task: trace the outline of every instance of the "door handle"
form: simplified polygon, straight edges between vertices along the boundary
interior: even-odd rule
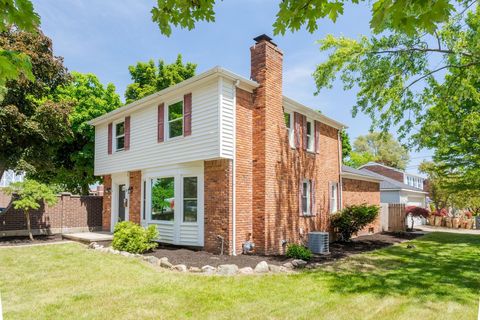
[[[126,197],[123,201],[124,206],[125,208],[128,207],[128,200]]]

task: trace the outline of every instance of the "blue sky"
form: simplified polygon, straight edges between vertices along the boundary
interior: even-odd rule
[[[218,65],[249,78],[250,56],[249,48],[253,43],[252,37],[265,33],[272,36],[272,24],[275,19],[278,0],[224,0],[216,6],[216,23],[199,23],[193,31],[174,29],[169,39],[161,34],[157,26],[151,21],[150,10],[157,1],[135,0],[33,0],[34,6],[42,20],[42,31],[53,40],[55,54],[64,57],[64,62],[69,70],[96,74],[103,83],[112,82],[123,99],[126,86],[131,82],[127,67],[139,61],[163,59],[167,62],[173,62],[179,52],[186,61],[197,63],[199,73]],[[369,9],[365,4],[348,6],[343,16],[339,18],[335,24],[326,20],[320,22],[319,30],[312,34],[303,30],[283,36],[273,36],[274,40],[284,52],[284,94],[327,115],[348,125],[352,142],[356,136],[367,133],[371,123],[369,118],[359,113],[355,119],[351,115],[351,107],[355,104],[356,91],[343,91],[341,82],[336,83],[333,89],[322,91],[318,96],[314,96],[315,87],[312,75],[316,65],[326,60],[326,55],[320,52],[316,41],[328,34],[356,37],[363,34],[370,34],[368,24],[370,17]],[[419,163],[431,153],[426,150],[419,153],[411,153],[411,159],[407,171],[415,173]]]

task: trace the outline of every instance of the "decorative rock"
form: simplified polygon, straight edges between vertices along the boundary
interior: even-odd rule
[[[93,249],[94,249],[99,245],[95,242],[91,242],[88,247],[88,248]]]
[[[144,255],[143,260],[146,261],[151,264],[158,264],[158,258],[157,258],[153,256],[145,256]]]
[[[238,270],[238,272],[239,274],[250,275],[254,273],[254,270],[250,267],[245,267]]]
[[[226,265],[222,265],[218,266],[217,270],[217,274],[222,275],[233,275],[237,273],[238,271],[238,266],[234,264],[224,264]]]
[[[173,264],[169,262],[168,258],[166,257],[162,257],[162,258],[158,260],[158,265],[163,268],[171,269],[173,268]]]
[[[290,271],[292,270],[283,266],[280,266],[279,268],[279,272],[286,273],[292,272]]]
[[[120,251],[120,255],[127,257],[131,257],[133,255],[131,253],[124,251]]]
[[[201,268],[191,266],[188,270],[189,272],[194,273],[199,273],[203,271],[200,269]]]
[[[269,267],[269,271],[273,273],[277,273],[281,272],[280,270],[280,266],[275,265],[271,264],[269,264],[268,267]]]
[[[203,273],[208,274],[214,274],[216,272],[216,268],[209,265],[206,265],[201,268],[201,269]]]
[[[257,273],[267,273],[269,271],[269,267],[266,261],[260,261],[256,266],[254,270]]]
[[[296,259],[291,262],[294,267],[297,268],[301,268],[306,267],[304,266],[308,263],[305,261],[300,259]]]
[[[284,267],[288,269],[293,269],[294,267],[292,263],[290,262],[286,262],[288,263],[283,264],[283,268]]]
[[[179,265],[175,265],[174,268],[176,270],[182,272],[187,272],[187,268],[186,265],[180,264]]]

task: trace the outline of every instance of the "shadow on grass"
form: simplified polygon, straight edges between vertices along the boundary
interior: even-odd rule
[[[453,301],[461,303],[472,303],[480,289],[480,236],[442,233],[432,233],[416,240],[391,247],[366,255],[355,256],[327,267],[321,271],[313,272],[314,277],[323,278],[327,277],[330,290],[342,294],[363,294],[367,293],[382,296],[388,296],[397,295],[416,298],[419,302],[428,300]],[[406,248],[410,244],[414,244],[415,248]]]

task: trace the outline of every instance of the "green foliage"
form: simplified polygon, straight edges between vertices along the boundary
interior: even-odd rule
[[[110,83],[105,87],[94,74],[83,74],[76,72],[72,72],[72,81],[57,88],[51,96],[52,100],[73,106],[68,116],[71,136],[67,136],[53,158],[53,166],[38,168],[35,175],[39,179],[60,185],[66,190],[78,194],[88,194],[90,185],[100,181],[93,172],[94,164],[94,143],[95,139],[94,128],[86,122],[114,110],[120,106],[121,102],[114,85]]]
[[[35,32],[40,23],[40,18],[34,11],[31,1],[27,0],[2,0],[0,3],[0,32],[8,32],[12,25],[21,30],[31,32]],[[7,50],[1,46],[0,51],[0,103],[3,98],[7,90],[6,84],[10,80],[17,80],[22,76],[31,81],[35,79],[32,73],[32,65],[29,56],[24,53],[13,50]]]
[[[196,67],[197,65],[189,62],[184,64],[182,60],[182,56],[179,54],[175,62],[167,65],[163,60],[159,61],[158,68],[155,64],[153,60],[146,62],[139,62],[134,66],[129,66],[129,70],[133,83],[127,86],[126,93],[125,91],[126,102],[130,103],[137,100],[161,90],[181,82],[195,75]]]
[[[380,207],[373,205],[361,204],[363,205],[354,205],[348,206],[339,212],[334,214],[331,218],[331,224],[334,229],[337,229],[341,236],[343,241],[349,241],[354,233],[358,232],[369,224],[375,221],[379,213]]]
[[[307,261],[311,260],[312,256],[312,252],[309,249],[302,245],[292,243],[287,246],[286,256],[290,258],[297,259],[299,259]]]
[[[340,130],[342,145],[342,158],[344,163],[346,164],[350,156],[351,151],[352,149],[349,136],[345,129],[344,128],[341,132]]]
[[[125,221],[116,224],[114,230],[114,235],[112,245],[114,249],[134,253],[143,253],[152,250],[157,247],[157,243],[154,241],[158,236],[158,232],[155,225],[151,225],[146,229],[130,221]]]
[[[457,180],[457,186],[465,190],[478,190],[480,183],[480,100],[478,79],[480,75],[479,49],[480,37],[480,10],[476,1],[469,1],[461,4],[462,11],[452,17],[431,35],[406,34],[394,31],[381,36],[363,37],[356,40],[343,37],[328,36],[320,41],[321,50],[330,53],[328,60],[318,66],[314,75],[318,90],[332,85],[334,80],[339,76],[346,90],[358,87],[357,101],[353,109],[354,115],[360,112],[367,114],[373,121],[372,127],[380,129],[385,132],[392,128],[398,129],[399,138],[410,138],[410,145],[434,150],[434,161],[442,165],[445,172]]]
[[[8,90],[0,106],[0,174],[6,169],[22,169],[30,171],[51,165],[51,160],[59,147],[71,134],[68,118],[71,106],[63,102],[56,102],[46,98],[55,91],[57,87],[66,84],[70,79],[61,59],[53,55],[51,40],[40,32],[27,33],[11,28],[0,34],[0,47],[5,50],[15,51],[30,57],[35,81],[24,77],[8,81],[7,86]]]
[[[456,10],[456,5],[461,9],[465,6],[471,5],[472,0],[437,0],[425,1],[403,0],[376,0],[371,2],[371,9],[372,17],[370,21],[370,26],[375,34],[388,30],[395,30],[410,35],[426,32],[433,34],[439,24],[445,22]],[[319,20],[328,19],[335,22],[339,16],[343,14],[345,5],[366,2],[365,0],[284,0],[277,3],[279,7],[273,27],[274,34],[285,34],[287,30],[293,32],[305,27],[308,32],[313,33],[318,29]],[[157,0],[157,6],[152,9],[152,21],[157,23],[162,34],[170,36],[172,31],[171,25],[192,30],[198,21],[215,22],[215,0],[209,0],[193,1]]]
[[[397,141],[393,137],[390,133],[379,133],[373,132],[363,136],[358,136],[354,143],[353,151],[366,159],[372,156],[374,161],[385,165],[404,170],[409,160],[408,150]]]
[[[349,158],[345,161],[345,164],[351,167],[356,168],[357,168],[369,162],[375,161],[375,158],[371,153],[367,152],[361,153],[352,151],[350,154]]]
[[[15,195],[15,199],[13,202],[13,208],[26,211],[32,210],[40,209],[40,202],[43,201],[50,206],[52,206],[56,204],[58,200],[55,194],[51,188],[46,185],[30,179],[26,179],[25,181],[21,182],[16,182],[11,184],[7,187],[2,190],[10,195]]]

